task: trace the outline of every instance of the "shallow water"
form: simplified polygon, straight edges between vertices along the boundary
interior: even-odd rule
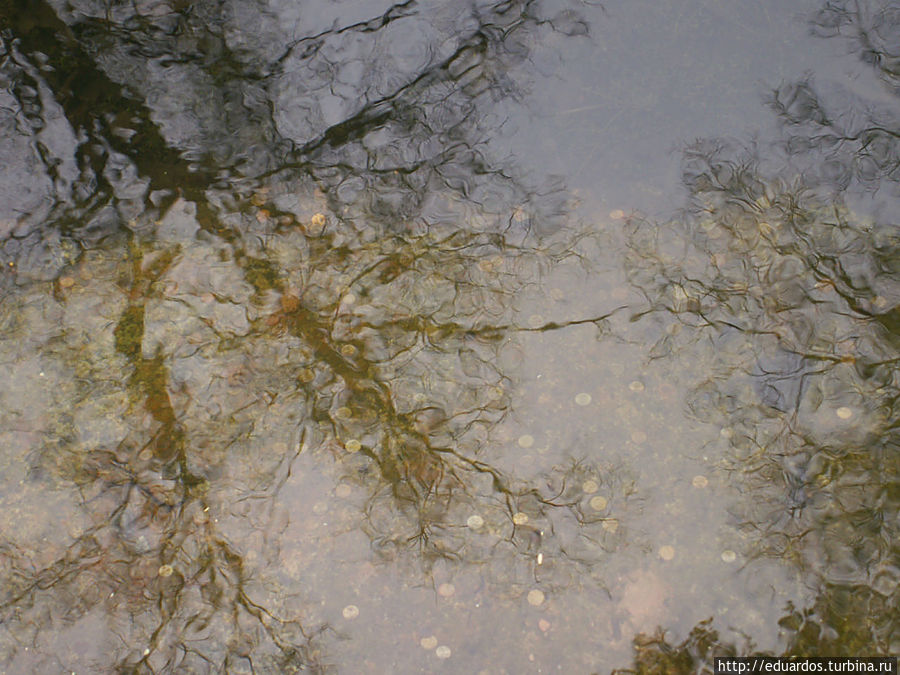
[[[0,670],[8,673],[93,672],[711,672],[714,655],[878,655],[898,652],[898,274],[898,11],[885,3],[692,1],[685,3],[370,3],[6,3],[0,14],[3,143],[0,191],[0,356],[8,382],[0,391]]]

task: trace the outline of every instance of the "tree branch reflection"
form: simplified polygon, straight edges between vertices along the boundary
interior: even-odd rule
[[[583,578],[593,564],[624,541],[618,518],[633,495],[620,469],[579,462],[557,467],[541,486],[495,464],[493,434],[509,413],[511,385],[501,355],[517,334],[603,324],[613,313],[525,327],[516,322],[516,299],[554,265],[580,257],[578,236],[558,232],[568,218],[564,185],[532,185],[486,149],[502,120],[489,106],[515,96],[528,80],[515,69],[528,60],[532,44],[548,34],[585,35],[587,28],[572,11],[547,19],[537,1],[450,8],[439,21],[407,2],[367,19],[312,33],[281,48],[281,26],[264,39],[242,44],[226,8],[77,3],[64,15],[45,3],[32,15],[12,2],[3,39],[18,106],[28,109],[35,88],[44,91],[35,121],[56,105],[70,128],[65,142],[42,164],[51,177],[58,160],[79,168],[77,182],[59,182],[50,211],[23,214],[3,251],[39,250],[56,257],[61,236],[72,248],[45,267],[20,258],[10,300],[22,316],[31,302],[66,320],[56,344],[38,352],[52,364],[53,398],[41,417],[30,421],[44,441],[30,451],[31,480],[79,497],[53,516],[73,521],[72,532],[51,532],[42,551],[31,551],[39,526],[4,540],[2,607],[9,658],[50,667],[87,660],[94,667],[156,672],[191,670],[328,671],[328,651],[337,633],[313,597],[317,590],[304,573],[316,541],[361,526],[380,560],[407,555],[428,571],[439,562],[510,561],[493,582],[521,590],[542,574],[552,583],[603,584],[602,576]],[[359,487],[366,495],[361,511],[322,532],[314,493],[330,476]],[[73,627],[106,625],[113,638],[96,654],[82,644],[56,657],[53,627],[59,620]],[[434,26],[417,54],[396,54],[390,44],[412,24]],[[614,495],[604,510],[588,509],[580,485],[591,475]],[[47,329],[44,318],[20,322],[12,338]],[[483,512],[480,534],[465,525],[472,512]],[[31,657],[23,646],[46,640]]]
[[[877,219],[866,220],[799,177],[790,179],[767,172],[757,149],[704,140],[686,150],[684,176],[691,203],[679,219],[656,224],[636,216],[628,225],[628,271],[632,282],[644,293],[649,308],[638,316],[658,326],[655,358],[689,353],[709,364],[687,403],[695,418],[718,426],[731,449],[728,468],[732,481],[755,496],[735,513],[735,522],[754,542],[749,557],[769,556],[790,561],[819,583],[818,612],[850,586],[864,585],[872,570],[885,570],[892,553],[888,545],[899,503],[889,495],[899,476],[896,459],[897,339],[892,326],[897,317],[895,260],[897,244],[895,226]],[[811,641],[811,613],[789,653],[826,653],[858,643],[859,635],[832,612],[815,613],[819,642]],[[887,635],[889,620],[877,622],[876,634]],[[786,617],[785,622],[799,631],[800,624]]]

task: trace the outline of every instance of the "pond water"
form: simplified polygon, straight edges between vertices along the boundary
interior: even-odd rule
[[[5,673],[507,673],[712,672],[712,657],[727,655],[882,655],[899,653],[900,233],[900,7],[886,0],[480,1],[333,2],[5,1],[0,10],[0,358],[7,383],[0,391],[0,669]]]

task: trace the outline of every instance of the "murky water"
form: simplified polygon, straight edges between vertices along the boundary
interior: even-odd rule
[[[0,467],[0,671],[7,673],[384,673],[711,672],[712,657],[731,654],[878,655],[900,652],[898,613],[900,266],[898,227],[900,10],[889,2],[652,2],[354,3],[10,2],[0,5],[0,263]]]

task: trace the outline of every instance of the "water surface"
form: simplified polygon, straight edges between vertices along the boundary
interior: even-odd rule
[[[16,3],[0,4],[2,160],[0,182],[0,358],[8,375],[0,394],[0,589],[0,653],[3,672],[310,672],[337,673],[710,672],[714,655],[880,655],[898,652],[898,356],[900,327],[897,224],[899,11],[888,2],[552,2],[256,3]]]

